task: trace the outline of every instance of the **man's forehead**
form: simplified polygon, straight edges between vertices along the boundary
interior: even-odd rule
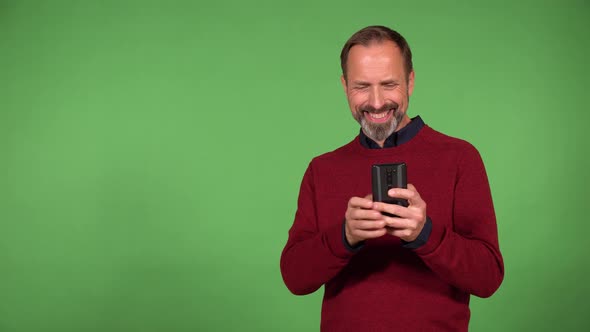
[[[379,43],[375,43],[367,46],[361,45],[356,45],[351,48],[347,62],[349,70],[356,67],[395,66],[395,67],[403,65],[403,59],[401,51],[397,45],[389,41]]]
[[[403,60],[399,47],[394,43],[390,41],[386,41],[381,43],[376,43],[367,46],[363,45],[356,45],[350,50],[347,68],[349,78],[357,78],[365,81],[371,78],[371,80],[377,79],[380,80],[395,79],[399,76],[403,75],[405,71]]]

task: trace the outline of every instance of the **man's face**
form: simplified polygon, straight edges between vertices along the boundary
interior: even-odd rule
[[[414,82],[414,72],[412,71],[409,76],[405,74],[404,61],[400,49],[396,44],[390,41],[386,41],[379,43],[373,43],[368,46],[358,45],[353,46],[350,50],[347,62],[347,79],[341,78],[353,117],[360,123],[363,131],[366,135],[378,143],[382,143],[389,135],[409,122],[409,118],[406,115],[410,95],[412,94]]]

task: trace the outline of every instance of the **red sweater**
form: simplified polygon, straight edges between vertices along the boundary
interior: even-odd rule
[[[358,137],[343,147],[313,159],[305,173],[301,186],[295,220],[281,258],[281,270],[285,284],[296,295],[310,294],[325,284],[321,323],[321,331],[467,331],[470,316],[469,303],[470,293],[483,298],[491,296],[499,286],[504,275],[503,262],[497,241],[497,228],[490,190],[483,163],[476,149],[467,142],[444,135],[425,125],[415,137],[400,146],[383,149],[366,149],[360,143]],[[344,246],[342,227],[348,200],[353,196],[363,197],[371,192],[371,168],[372,164],[406,162],[408,182],[414,184],[427,206],[427,213],[432,221],[432,231],[426,244],[414,250],[401,247],[401,240],[389,235],[366,241],[364,247],[354,254]]]

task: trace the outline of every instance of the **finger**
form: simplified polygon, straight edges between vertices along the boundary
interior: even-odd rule
[[[373,201],[373,196],[374,195],[370,194],[364,197],[364,198],[369,200],[372,201]]]
[[[412,228],[412,220],[406,218],[394,217],[389,217],[385,216],[383,221],[386,226],[386,227],[390,227],[398,229],[401,229]]]
[[[401,188],[393,188],[388,191],[388,194],[390,197],[397,198],[407,199],[414,198],[417,194],[418,193],[409,189]]]
[[[416,239],[417,236],[413,234],[412,230],[406,229],[399,229],[391,228],[386,232],[389,234],[404,240],[410,242]]]
[[[348,221],[348,225],[349,227],[352,231],[357,230],[376,230],[384,228],[386,224],[385,220],[381,219],[382,220],[354,220]]]
[[[373,204],[372,200],[365,198],[357,197],[353,197],[349,200],[348,205],[349,207],[356,208],[371,209]]]
[[[420,195],[417,191],[411,189],[397,188],[393,188],[388,191],[388,195],[391,197],[404,199],[408,200],[409,204],[412,205],[419,205],[423,203],[423,201]]]
[[[377,230],[357,230],[353,233],[355,237],[361,238],[364,239],[369,239],[381,237],[387,233],[387,230],[384,228]]]
[[[392,227],[386,226],[385,229],[386,229],[386,233],[390,235],[394,236],[394,232],[398,230],[398,229]]]
[[[373,206],[374,210],[391,214],[404,218],[409,218],[413,216],[414,212],[410,209],[401,205],[384,203],[380,202],[376,202]]]
[[[348,219],[363,220],[363,219],[370,220],[378,220],[383,218],[382,214],[378,211],[371,209],[372,210],[354,208],[350,210],[348,215]]]

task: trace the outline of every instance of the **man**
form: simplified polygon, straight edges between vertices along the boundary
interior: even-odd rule
[[[343,147],[315,158],[310,162],[302,181],[295,220],[281,258],[281,270],[285,283],[291,292],[300,295],[312,293],[325,284],[321,323],[321,331],[467,331],[470,316],[469,303],[470,294],[487,298],[496,291],[503,279],[504,269],[497,238],[497,228],[490,190],[483,163],[476,149],[467,142],[441,134],[425,124],[419,116],[410,119],[406,114],[415,79],[410,49],[405,39],[395,31],[383,26],[371,26],[358,31],[345,44],[341,54],[342,82],[352,114],[361,126],[360,134]],[[392,189],[387,193],[392,197],[408,200],[408,207],[371,201],[371,168],[373,164],[406,162],[408,189]]]

